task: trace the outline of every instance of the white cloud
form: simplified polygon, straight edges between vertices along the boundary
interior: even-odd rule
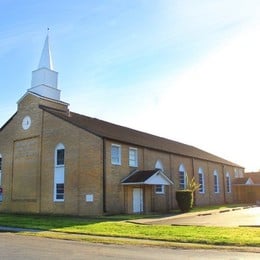
[[[260,162],[258,152],[260,145],[260,126],[258,122],[259,112],[258,106],[260,79],[259,75],[260,61],[260,38],[258,34],[260,27],[247,27],[234,37],[225,41],[217,48],[199,62],[187,68],[177,77],[170,75],[166,78],[141,82],[139,96],[133,97],[133,93],[129,93],[124,96],[120,96],[121,102],[110,107],[116,111],[103,116],[107,120],[151,133],[169,138],[196,146],[242,165],[249,169],[260,169]],[[138,86],[133,86],[133,89],[138,89]]]
[[[164,90],[159,99],[159,103],[157,109],[157,118],[161,118],[161,124],[155,131],[160,132],[172,138],[177,138],[182,141],[198,146],[224,157],[229,158],[249,168],[260,169],[260,162],[258,152],[260,145],[260,137],[259,139],[260,126],[258,121],[259,113],[258,111],[260,79],[259,75],[260,61],[260,38],[259,31],[260,27],[256,27],[252,28],[248,28],[231,40],[227,40],[221,47],[212,52],[200,62],[186,70],[176,78],[171,80],[168,88]],[[166,85],[168,81],[164,81],[162,84]],[[164,127],[160,129],[163,124]]]

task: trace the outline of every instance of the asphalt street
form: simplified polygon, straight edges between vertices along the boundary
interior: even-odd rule
[[[260,253],[240,252],[217,250],[207,250],[195,249],[189,250],[168,248],[164,248],[141,246],[119,245],[108,245],[83,242],[52,239],[28,236],[20,235],[17,233],[0,232],[0,259],[11,260],[21,259],[32,260],[68,260],[72,259],[77,260],[93,259],[97,260],[112,259],[140,259],[145,260],[162,259],[166,260],[171,259],[179,259],[183,260],[188,259],[198,260],[207,259],[231,259],[233,260],[244,259],[248,260],[259,259]]]

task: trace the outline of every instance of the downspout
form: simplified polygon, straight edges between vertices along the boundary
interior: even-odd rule
[[[208,160],[207,163],[207,174],[208,172],[207,179],[207,186],[205,186],[209,188],[207,188],[208,190],[208,205],[212,204],[211,203],[211,193],[212,191],[210,187],[211,187],[210,184],[211,184],[210,179],[211,175],[210,174],[210,168]],[[206,192],[207,192],[206,188],[205,191]]]
[[[173,189],[171,185],[169,185],[168,191],[169,195],[168,193],[169,198],[168,209],[169,210],[173,209],[172,208],[173,202],[172,203],[173,199]],[[170,170],[170,178],[173,182],[174,184],[173,177],[173,172],[172,161],[172,157],[170,153],[169,154]]]
[[[226,198],[226,194],[225,179],[225,170],[224,172],[225,167],[226,166],[222,165],[223,179],[223,189],[224,201],[225,205],[227,203]]]
[[[194,158],[192,158],[192,170],[194,181],[195,179],[195,173],[194,162]],[[196,191],[194,191],[193,194],[194,198],[193,196],[193,206],[196,206]]]
[[[40,180],[39,189],[39,213],[43,212],[42,211],[42,185],[43,181],[42,180],[43,176],[42,178],[43,160],[43,143],[44,127],[44,113],[46,113],[42,110],[41,126],[41,130],[40,145],[40,153],[39,158],[40,156],[39,172],[40,176],[39,175]]]
[[[102,138],[103,144],[103,213],[106,213],[107,209],[106,208],[106,149],[105,140],[106,139]]]

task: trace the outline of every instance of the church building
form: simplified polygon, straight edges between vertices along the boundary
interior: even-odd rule
[[[69,104],[60,99],[60,90],[57,85],[58,74],[53,68],[52,59],[49,44],[49,38],[47,34],[38,68],[32,74],[31,86],[17,103],[17,111],[0,129],[0,212],[79,215],[77,216],[129,213],[167,212],[178,207],[175,197],[176,190],[187,188],[187,178],[195,178],[200,187],[195,196],[195,205],[204,205],[232,203],[234,199],[232,185],[234,178],[243,177],[244,168],[234,163],[192,146],[181,143],[76,113],[70,111]]]

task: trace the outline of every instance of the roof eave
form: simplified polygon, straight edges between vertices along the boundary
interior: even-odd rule
[[[123,185],[145,185],[145,182],[130,182],[128,183],[120,183]]]

